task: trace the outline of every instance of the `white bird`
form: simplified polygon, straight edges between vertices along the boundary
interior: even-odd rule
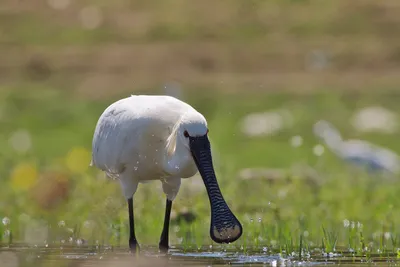
[[[394,174],[399,173],[400,169],[400,158],[398,154],[390,150],[365,141],[355,139],[343,140],[341,135],[337,129],[330,123],[324,120],[322,120],[315,123],[313,129],[315,135],[322,139],[329,149],[339,157],[354,164],[365,166],[370,171],[383,171]]]
[[[216,243],[227,243],[236,241],[242,235],[242,226],[230,209],[221,194],[214,170],[206,120],[203,115],[186,103],[171,96],[143,95],[134,95],[130,97],[122,99],[110,105],[103,113],[98,120],[94,134],[92,146],[92,165],[102,170],[111,178],[119,180],[123,194],[128,203],[130,230],[129,246],[132,251],[140,250],[136,238],[134,228],[133,198],[139,183],[154,180],[160,180],[166,197],[166,208],[163,229],[159,244],[159,249],[164,252],[168,250],[168,241],[169,225],[172,202],[178,193],[181,183],[181,178],[188,178],[194,176],[199,170],[207,191],[211,208],[210,236]]]

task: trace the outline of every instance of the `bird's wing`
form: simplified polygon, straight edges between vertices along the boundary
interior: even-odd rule
[[[107,108],[100,117],[95,130],[92,146],[92,161],[95,166],[105,171],[111,176],[117,176],[127,169],[135,168],[135,163],[140,161],[140,157],[147,155],[151,157],[159,156],[151,152],[148,144],[151,144],[153,151],[159,148],[164,148],[166,139],[170,133],[171,129],[186,110],[192,109],[189,105],[171,97],[159,96],[132,96],[113,103]]]
[[[135,159],[135,148],[140,142],[143,132],[142,130],[146,128],[145,125],[149,120],[133,117],[129,110],[122,108],[106,111],[100,118],[96,127],[92,145],[92,161],[93,165],[106,172],[109,177],[115,178],[125,170],[128,163]]]

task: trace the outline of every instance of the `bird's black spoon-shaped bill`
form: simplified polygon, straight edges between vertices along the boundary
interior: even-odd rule
[[[211,216],[210,235],[213,240],[218,243],[228,243],[236,241],[242,234],[242,226],[238,220],[231,211],[224,199],[221,193],[216,177],[213,166],[210,145],[207,135],[199,137],[189,137],[190,141],[190,147],[192,155],[206,187],[210,202],[211,210]]]

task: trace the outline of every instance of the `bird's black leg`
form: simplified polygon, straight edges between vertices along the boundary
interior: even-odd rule
[[[134,222],[133,203],[133,198],[129,198],[128,200],[129,218],[130,233],[129,242],[129,246],[132,253],[136,253],[137,250],[138,252],[140,248],[138,243],[137,242],[135,234],[134,226]]]
[[[163,229],[160,240],[159,245],[159,247],[160,251],[165,252],[167,252],[169,248],[169,226],[171,209],[172,205],[172,201],[167,199],[166,201],[166,205],[164,221]]]

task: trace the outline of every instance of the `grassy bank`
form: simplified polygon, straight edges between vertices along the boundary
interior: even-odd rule
[[[244,249],[252,247],[286,248],[299,245],[301,235],[303,246],[325,247],[330,250],[336,245],[356,249],[369,248],[374,252],[384,249],[397,249],[399,232],[396,222],[400,221],[398,204],[400,186],[398,180],[375,176],[371,177],[359,170],[347,166],[327,150],[320,156],[313,155],[313,147],[320,142],[312,134],[312,126],[315,121],[322,118],[332,121],[341,131],[345,138],[363,138],[400,152],[396,134],[361,134],[354,131],[348,120],[355,110],[377,102],[398,113],[397,97],[394,93],[366,94],[350,93],[346,94],[322,93],[299,96],[284,93],[245,95],[214,93],[213,99],[206,93],[193,95],[187,94],[185,98],[208,117],[218,177],[223,193],[229,204],[243,224],[244,236],[232,246]],[[2,130],[0,138],[1,156],[1,194],[0,217],[9,217],[10,223],[2,228],[10,230],[13,235],[13,242],[27,242],[26,225],[30,231],[45,221],[52,225],[48,234],[39,234],[37,238],[30,237],[32,242],[41,244],[45,242],[59,244],[63,239],[67,244],[70,237],[83,238],[91,244],[97,242],[125,246],[127,242],[127,208],[117,183],[105,179],[103,174],[93,169],[88,168],[93,130],[99,115],[113,99],[97,101],[84,100],[66,92],[39,88],[29,91],[15,88],[1,90],[1,118]],[[178,214],[185,209],[193,212],[197,218],[191,225],[180,223],[171,225],[171,243],[187,246],[213,244],[208,235],[209,219],[209,203],[200,177],[186,180],[174,204],[174,213]],[[159,182],[140,185],[135,202],[138,241],[147,244],[157,244],[162,225],[164,200]],[[247,113],[285,108],[292,116],[292,124],[275,135],[249,138],[240,131],[241,120]],[[279,168],[285,172],[276,179],[266,176],[246,180],[238,174],[243,168]],[[290,145],[290,138],[295,135],[303,136],[303,144],[296,148]],[[2,240],[7,243],[7,233]]]

